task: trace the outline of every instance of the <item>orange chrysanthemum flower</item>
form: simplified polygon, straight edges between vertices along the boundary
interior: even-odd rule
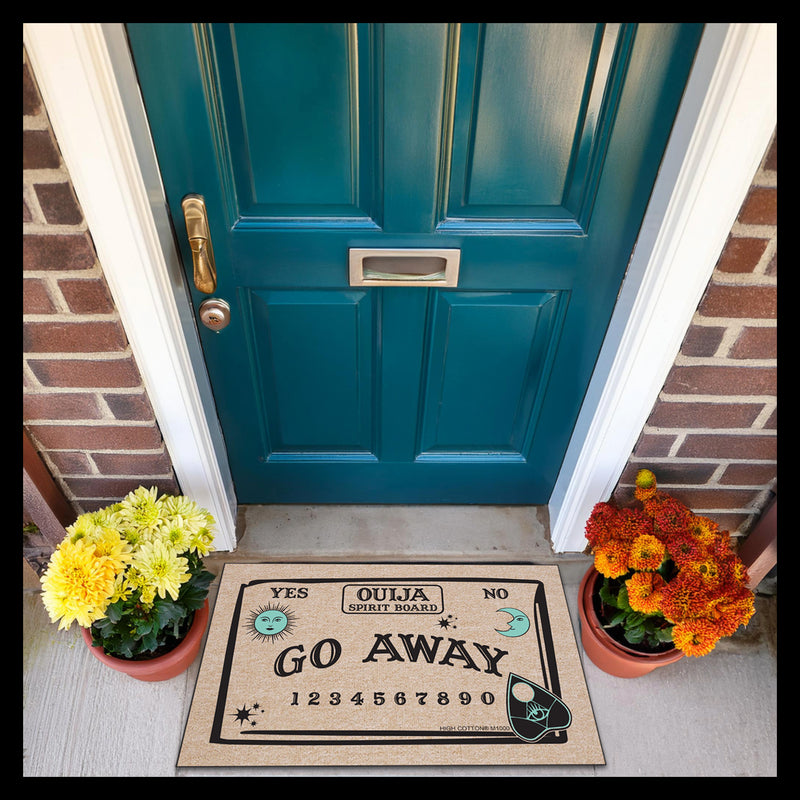
[[[672,630],[673,641],[676,647],[688,656],[700,657],[706,655],[713,650],[720,637],[716,626],[707,619],[693,619],[677,623]]]
[[[641,511],[634,509],[625,508],[618,511],[618,527],[616,532],[616,536],[626,541],[631,542],[641,535],[653,533],[653,521]]]
[[[654,524],[665,534],[674,534],[688,529],[692,514],[684,504],[668,495],[661,495],[651,507]]]
[[[745,586],[749,583],[750,578],[748,568],[737,555],[733,554],[728,562],[730,573],[734,581],[740,585]]]
[[[663,561],[665,554],[665,548],[663,543],[652,534],[640,534],[632,543],[629,555],[629,567],[636,570],[651,571],[657,570]]]
[[[689,530],[696,539],[706,547],[710,547],[718,537],[718,533],[719,527],[717,523],[706,517],[697,515],[691,515],[688,526]]]
[[[707,607],[708,599],[702,579],[695,572],[682,572],[663,588],[661,602],[661,611],[668,620],[674,623],[703,614]]]
[[[669,536],[666,544],[669,555],[678,566],[682,567],[701,558],[703,554],[703,549],[699,543],[688,531],[684,531]]]
[[[662,576],[654,572],[640,572],[633,575],[626,583],[629,605],[635,611],[647,614],[654,614],[660,610],[661,597],[662,589],[666,584]]]
[[[610,578],[616,578],[625,574],[628,570],[628,549],[625,543],[617,540],[613,540],[600,547],[595,549],[595,556],[594,565],[598,572],[605,577]]]
[[[635,481],[635,498],[641,501],[649,499],[655,495],[657,488],[656,478],[653,472],[646,469],[642,469],[637,474]]]
[[[746,625],[754,614],[754,595],[748,590],[742,590],[736,597],[724,596],[712,604],[711,614],[720,637],[730,636],[742,625]]]
[[[614,506],[608,503],[602,502],[595,505],[585,528],[585,535],[591,547],[601,546],[609,541],[613,537],[613,533],[617,525],[618,511]]]

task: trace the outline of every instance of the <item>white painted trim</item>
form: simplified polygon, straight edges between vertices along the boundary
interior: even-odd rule
[[[551,536],[555,552],[580,551],[585,547],[584,526],[594,504],[610,496],[655,403],[774,130],[777,118],[777,32],[775,24],[715,24],[707,26],[609,331],[550,504]]]
[[[210,422],[216,415],[206,413],[204,402],[210,396],[191,321],[181,317],[186,313],[185,289],[154,158],[141,131],[147,131],[143,110],[136,111],[130,87],[135,81],[129,59],[127,66],[113,40],[123,34],[121,25],[105,27],[98,23],[26,23],[23,30],[24,41],[62,154],[80,202],[104,272],[183,492],[209,510],[218,521],[217,548],[223,550],[235,549],[236,503],[219,433]]]

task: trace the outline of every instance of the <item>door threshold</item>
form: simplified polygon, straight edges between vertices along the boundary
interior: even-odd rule
[[[550,541],[549,514],[546,506],[427,505],[423,506],[384,505],[246,505],[239,508],[236,550],[221,557],[233,561],[280,560],[406,561],[559,563],[569,560],[586,560],[582,553],[554,553]]]

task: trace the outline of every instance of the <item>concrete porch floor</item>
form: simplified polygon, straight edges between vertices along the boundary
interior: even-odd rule
[[[243,533],[237,552],[214,554],[206,563],[218,575],[224,561],[389,561],[557,563],[560,571],[606,761],[606,766],[446,767],[416,764],[405,767],[177,769],[175,765],[201,659],[182,675],[164,683],[145,684],[109,670],[89,654],[76,629],[61,633],[50,622],[34,587],[23,590],[23,738],[22,773],[24,777],[566,777],[777,777],[777,646],[775,629],[777,594],[758,596],[756,614],[748,629],[721,643],[713,653],[703,659],[688,659],[633,681],[609,676],[597,669],[581,651],[576,601],[578,584],[590,561],[580,554],[554,555],[547,540],[547,516],[541,509],[520,507],[456,507],[273,506],[244,508],[240,520]]]

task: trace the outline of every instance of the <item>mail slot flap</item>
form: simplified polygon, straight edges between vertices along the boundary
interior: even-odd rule
[[[414,286],[457,286],[460,261],[460,249],[365,249],[351,248],[349,252],[349,274],[351,286],[389,286],[393,285]]]

